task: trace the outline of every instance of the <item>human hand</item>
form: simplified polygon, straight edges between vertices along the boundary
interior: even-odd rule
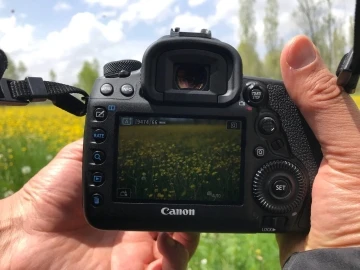
[[[85,220],[82,208],[82,139],[65,147],[48,166],[44,168],[36,175],[19,191],[10,197],[0,201],[0,261],[1,269],[119,269],[177,270],[185,269],[199,242],[199,234],[181,233],[169,234],[165,233],[145,232],[102,231],[91,227]]]
[[[313,43],[306,36],[298,36],[286,45],[281,56],[281,66],[283,79],[290,96],[296,104],[316,136],[321,145],[324,157],[317,175],[314,181],[312,193],[311,220],[311,228],[308,236],[298,235],[279,235],[277,239],[280,250],[280,258],[282,266],[291,253],[324,248],[335,248],[360,246],[360,120],[360,112],[352,98],[336,85],[337,78],[326,67]]]

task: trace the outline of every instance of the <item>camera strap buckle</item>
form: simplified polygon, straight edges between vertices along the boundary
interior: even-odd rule
[[[360,5],[359,1],[356,1],[355,15],[354,28],[354,47],[349,53],[345,54],[339,64],[336,74],[338,78],[337,80],[337,84],[342,87],[346,93],[350,94],[354,94],[359,80],[360,74],[360,56],[359,52],[360,48]]]
[[[1,49],[0,52],[0,105],[21,106],[27,105],[31,102],[43,102],[50,99],[54,105],[68,112],[77,116],[84,116],[86,112],[89,95],[85,91],[75,87],[54,82],[45,81],[41,78],[37,77],[28,77],[24,80],[19,81],[7,79],[2,77],[7,67],[8,63],[6,55]],[[78,94],[83,96],[79,99],[71,94]]]
[[[42,102],[50,99],[54,105],[68,112],[77,116],[84,116],[86,113],[88,98],[88,94],[83,90],[71,86],[53,82],[43,81],[42,78],[34,77],[27,77],[26,79],[21,81],[9,80],[4,78],[0,80],[0,105],[23,106],[28,104],[31,102]],[[81,100],[71,94],[78,94],[82,95]]]

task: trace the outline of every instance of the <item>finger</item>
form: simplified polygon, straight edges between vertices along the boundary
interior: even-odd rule
[[[342,88],[337,86],[337,77],[329,71],[322,60],[318,51],[312,42],[305,36],[297,36],[284,47],[281,57],[281,68],[284,82],[290,96],[299,108],[321,145],[324,156],[331,168],[341,172],[357,176],[360,174],[360,166],[355,166],[360,159],[360,113],[355,103],[349,95],[344,92]]]
[[[187,250],[189,253],[189,259],[193,256],[199,243],[200,239],[200,234],[198,233],[174,233],[172,236],[175,240],[182,244]]]
[[[82,139],[72,143],[63,148],[49,164],[42,169],[24,186],[25,190],[30,192],[35,193],[34,196],[41,195],[38,193],[48,192],[56,190],[62,190],[61,193],[70,189],[81,193],[81,168],[83,147],[83,143]],[[67,180],[72,179],[72,182]]]
[[[83,151],[83,139],[80,139],[76,141],[69,144],[60,150],[60,152],[56,155],[55,159],[68,159],[73,160],[82,161]]]
[[[172,238],[169,234],[165,233],[160,233],[157,241],[158,245],[158,249],[163,256],[162,263],[162,270],[186,270],[189,259],[189,253],[187,249],[180,243]]]
[[[55,229],[48,225],[61,226],[65,229],[69,226],[73,226],[84,223],[85,219],[83,218],[82,205],[82,139],[64,147],[53,160],[29,181],[24,186],[20,192],[21,196],[36,212],[32,217],[40,222],[39,227],[44,230],[45,225],[50,228],[47,230]],[[72,220],[72,223],[62,222],[66,220]]]

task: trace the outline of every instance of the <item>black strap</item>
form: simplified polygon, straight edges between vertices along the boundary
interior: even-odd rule
[[[68,112],[77,116],[83,116],[86,114],[86,110],[88,99],[88,95],[85,91],[78,88],[63,84],[41,80],[43,78],[31,77],[27,77],[26,80],[20,81],[9,80],[4,78],[0,80],[0,105],[8,105],[17,106],[26,105],[30,102],[41,102],[47,100],[47,99],[52,101],[54,105]],[[82,96],[81,100],[71,94],[78,94]]]
[[[1,79],[4,73],[8,66],[8,62],[7,58],[5,54],[1,49],[0,52],[0,79]]]
[[[352,50],[348,53],[344,55],[338,67],[336,74],[338,76],[337,85],[342,86],[347,93],[351,94],[355,93],[357,85],[359,80],[360,72],[360,0],[356,0],[355,14],[354,23],[354,46]]]
[[[75,87],[54,82],[44,81],[40,78],[36,77],[28,77],[24,80],[18,81],[1,78],[7,68],[8,63],[6,55],[1,49],[0,52],[0,105],[4,105],[19,106],[26,105],[30,102],[41,102],[47,100],[47,99],[52,101],[54,105],[68,112],[77,116],[85,116],[89,96],[85,91]],[[78,94],[82,96],[80,100],[72,94]]]
[[[47,99],[52,101],[54,105],[64,110],[77,116],[84,116],[86,113],[87,104],[89,95],[85,91],[75,87],[63,84],[41,80],[43,78],[33,77],[28,77],[24,80],[20,81],[11,80],[3,78],[2,77],[8,65],[7,58],[4,52],[0,49],[0,105],[8,105],[17,106],[26,105],[30,102],[41,102],[47,100]],[[71,94],[78,94],[82,96],[81,100]]]

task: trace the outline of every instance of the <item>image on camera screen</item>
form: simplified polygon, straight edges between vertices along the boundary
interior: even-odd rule
[[[121,116],[119,120],[119,133],[117,175],[116,200],[147,201],[157,202],[162,201],[182,203],[223,203],[238,204],[242,203],[241,192],[241,166],[242,120],[226,120],[150,117]]]

